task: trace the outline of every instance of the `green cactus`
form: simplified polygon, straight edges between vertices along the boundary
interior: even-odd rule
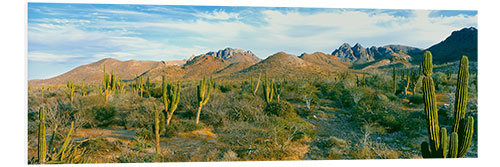
[[[408,95],[408,90],[410,86],[411,79],[410,76],[412,76],[408,74],[407,76],[406,74],[407,79],[406,80],[406,85],[404,90],[404,94],[405,96]]]
[[[203,80],[201,80],[199,85],[197,87],[197,93],[198,91],[197,97],[199,105],[197,114],[196,119],[196,124],[200,123],[199,122],[199,119],[202,107],[207,103],[209,98],[210,98],[211,87],[210,83],[207,83],[206,81],[206,77],[204,77]],[[209,90],[206,90],[207,89]]]
[[[458,76],[456,97],[455,106],[455,116],[453,124],[453,130],[450,137],[449,151],[447,153],[447,138],[446,129],[444,128],[439,129],[439,125],[434,84],[432,77],[432,54],[428,51],[426,51],[423,56],[422,69],[424,75],[423,78],[423,86],[424,108],[426,115],[430,147],[430,151],[427,142],[422,143],[421,151],[424,158],[459,158],[464,156],[467,152],[470,146],[472,138],[474,119],[470,116],[464,121],[467,98],[468,65],[468,61],[467,57],[463,56],[460,62],[460,66]]]
[[[105,98],[105,102],[107,103],[109,99],[110,96],[115,88],[116,77],[115,77],[114,72],[113,70],[111,76],[108,75],[106,71],[106,65],[104,65],[104,74],[103,87],[103,91]]]
[[[179,81],[175,84],[167,84],[166,81],[165,76],[162,76],[162,94],[165,110],[166,120],[166,126],[170,125],[171,120],[179,102],[180,97],[181,85]]]
[[[150,91],[150,90],[152,86],[151,82],[150,81],[150,77],[148,76],[146,80],[145,87],[146,91]]]
[[[88,162],[87,151],[85,148],[78,148],[81,143],[77,143],[73,141],[71,135],[74,130],[74,122],[71,122],[71,127],[62,144],[58,151],[57,152],[55,147],[49,151],[50,155],[49,158],[51,159],[46,163],[49,164],[57,164],[78,163],[86,163]],[[52,147],[52,143],[57,130],[57,125],[54,129],[51,140],[49,146]]]
[[[253,77],[250,77],[251,90],[254,96],[256,96],[258,90],[260,85],[261,75],[259,75],[257,82],[254,87],[254,84]]]
[[[454,111],[455,115],[454,114],[453,132],[458,132],[460,122],[464,120],[466,107],[467,106],[468,90],[468,82],[469,78],[468,65],[468,58],[465,56],[463,56],[460,61],[460,66],[458,74],[457,84],[455,98],[455,109]]]
[[[270,80],[266,72],[265,77],[263,83],[263,88],[264,98],[267,104],[273,101],[274,95],[274,85],[272,80]]]
[[[143,84],[142,76],[136,76],[135,80],[136,82],[135,88],[136,88],[138,95],[140,95],[140,97],[143,97],[143,93],[144,89]]]
[[[157,108],[155,104],[154,107],[154,122],[155,138],[155,148],[156,154],[160,155],[160,113]]]
[[[87,96],[88,92],[87,83],[86,85],[83,81],[82,83],[81,86],[80,90],[81,88],[80,93],[81,91],[81,96]]]
[[[119,90],[117,91],[121,93],[123,92],[125,87],[125,83],[119,78],[117,78],[116,85],[116,89]]]
[[[278,83],[274,83],[274,93],[276,97],[277,102],[281,101],[280,100],[280,95],[282,94],[283,88],[283,82],[276,82]]]
[[[43,85],[41,88],[41,99],[45,98],[44,97],[44,91],[45,87]]]
[[[66,93],[71,102],[73,102],[73,101],[75,94],[75,90],[76,88],[73,83],[74,82],[68,81],[66,91]]]
[[[44,107],[41,107],[39,113],[39,122],[40,120],[39,127],[38,146],[38,155],[39,163],[41,164],[45,164],[46,156],[47,152],[46,137],[45,117],[45,112],[43,108]]]

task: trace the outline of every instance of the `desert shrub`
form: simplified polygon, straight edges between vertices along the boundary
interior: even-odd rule
[[[117,112],[114,106],[110,105],[105,105],[103,106],[96,106],[92,108],[92,110],[95,114],[95,116],[96,126],[101,127],[106,127],[112,124],[113,124],[114,121],[116,116],[117,116]]]
[[[287,118],[292,118],[297,116],[297,114],[295,110],[292,105],[288,102],[284,100],[280,100],[279,102],[275,101],[276,102],[271,102],[265,106],[264,111],[266,114],[280,117]]]
[[[315,132],[311,124],[308,122],[304,120],[299,117],[284,118],[278,117],[271,117],[269,120],[270,123],[269,127],[272,128],[280,130],[280,129],[284,130],[283,133],[292,134],[293,134],[292,142],[293,141],[294,141],[302,139],[306,136],[308,136],[311,138],[314,136]]]
[[[424,103],[423,95],[418,93],[414,94],[416,95],[409,96],[409,102],[410,102],[415,105],[420,105]]]
[[[141,151],[145,149],[153,147],[153,145],[142,136],[138,135],[139,136],[135,136],[133,142],[132,149],[137,151]]]
[[[329,136],[331,137],[323,138],[319,139],[315,144],[317,146],[321,148],[329,148],[337,146],[345,146],[347,144],[345,140],[341,139],[338,138],[334,136]]]
[[[145,153],[134,151],[129,151],[127,152],[122,152],[117,158],[116,156],[116,161],[120,163],[141,163],[160,162],[165,162],[167,159],[168,158],[160,155],[159,157],[157,154],[153,153]]]
[[[345,153],[347,149],[347,143],[345,140],[338,138],[334,136],[329,136],[327,137],[321,137],[316,139],[312,144],[309,151],[306,155],[307,159],[341,159],[342,157]]]
[[[152,140],[154,137],[153,138],[154,134],[154,133],[152,129],[153,128],[147,128],[141,127],[143,128],[137,128],[135,132],[136,137],[138,136],[144,138],[146,140]]]
[[[104,102],[104,97],[99,95],[88,95],[86,96],[82,96],[78,98],[77,99],[79,107],[80,110],[85,109],[87,109],[96,106],[100,106],[104,105],[105,101]]]
[[[305,108],[301,108],[300,110],[299,108],[299,114],[301,117],[308,118],[312,117],[316,112],[317,114],[317,110],[312,108],[310,109]]]
[[[192,131],[198,130],[202,128],[203,128],[204,124],[200,122],[199,124],[196,124],[195,121],[191,120],[179,120],[177,121],[172,121],[169,126],[166,127],[166,130],[164,134],[165,136],[170,137],[177,135],[179,133],[187,132]]]
[[[447,80],[447,75],[442,72],[434,72],[432,76],[434,83],[436,91],[439,92],[445,91]]]
[[[157,98],[161,98],[163,94],[162,93],[162,88],[160,87],[156,88],[153,88],[149,90],[149,95],[152,97]]]
[[[238,154],[231,150],[229,150],[225,152],[222,157],[222,161],[236,161],[240,158],[238,158]]]
[[[376,74],[367,75],[366,79],[367,87],[370,87],[376,90],[381,90],[385,92],[387,92],[391,90],[392,75],[385,75],[378,73],[374,73]]]
[[[351,155],[353,159],[373,159],[375,155],[375,153],[367,146],[361,146],[356,149],[352,151],[351,150]]]
[[[119,150],[122,143],[118,140],[111,142],[106,139],[103,137],[96,137],[98,138],[93,138],[86,141],[80,145],[90,151],[88,152],[92,154],[103,152],[115,151]]]
[[[226,117],[225,119],[233,121],[246,121],[250,122],[261,121],[265,119],[266,119],[264,114],[262,110],[258,104],[254,105],[255,103],[259,103],[254,100],[244,98],[240,100],[234,100],[234,101],[232,106],[228,106],[228,109],[226,113]]]
[[[234,87],[234,85],[230,84],[220,84],[222,85],[218,85],[220,86],[218,87],[221,92],[223,93],[230,92]]]

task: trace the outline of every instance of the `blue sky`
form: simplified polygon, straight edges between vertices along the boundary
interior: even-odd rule
[[[194,6],[138,5],[74,4],[50,3],[28,3],[28,79],[42,79],[57,76],[79,66],[110,57],[122,60],[177,60],[228,47],[250,50],[262,59],[279,51],[297,55],[319,51],[329,53],[345,42],[352,44],[359,43],[365,47],[398,44],[426,48],[445,39],[452,31],[467,27],[477,27],[477,11],[399,10],[364,9],[283,8],[267,7],[228,7]]]

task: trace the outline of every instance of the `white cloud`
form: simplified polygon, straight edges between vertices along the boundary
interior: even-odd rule
[[[220,10],[218,11],[214,11],[210,13],[208,12],[200,12],[195,14],[195,16],[206,19],[213,20],[224,20],[237,19],[239,18],[239,14],[237,13],[229,13],[224,11],[220,11]]]
[[[448,17],[429,17],[430,11],[421,10],[415,11],[408,17],[397,16],[387,13],[368,12],[348,10],[338,12],[327,12],[303,13],[296,11],[285,12],[274,10],[267,10],[261,11],[265,24],[252,24],[241,21],[239,13],[229,13],[221,10],[217,11],[193,14],[204,19],[189,20],[151,19],[140,22],[114,21],[97,21],[87,22],[79,20],[46,20],[36,24],[29,24],[29,43],[40,45],[45,49],[58,49],[65,48],[78,52],[88,52],[95,57],[111,56],[119,58],[164,59],[179,59],[186,58],[194,54],[200,54],[208,51],[225,47],[231,47],[249,49],[262,58],[280,51],[284,51],[296,54],[307,52],[321,51],[329,53],[338,47],[341,43],[346,42],[353,44],[359,41],[365,48],[373,45],[400,44],[425,48],[442,40],[453,31],[470,26],[477,26],[477,16],[460,15]],[[167,34],[175,36],[155,39],[147,39],[140,33],[149,33],[154,31],[160,34]],[[148,13],[117,10],[97,10],[102,12],[131,15],[143,15]],[[80,27],[81,23],[86,26]]]
[[[55,54],[43,52],[28,52],[28,60],[32,61],[45,62],[57,62],[57,63],[61,62],[65,62],[71,59],[76,58],[80,58],[85,56],[79,55],[67,55]]]

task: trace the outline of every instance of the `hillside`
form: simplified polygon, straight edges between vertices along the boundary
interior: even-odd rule
[[[462,55],[468,56],[470,61],[477,61],[478,46],[477,39],[478,33],[477,28],[471,27],[469,28],[464,28],[458,31],[451,32],[451,35],[444,40],[428,48],[427,50],[431,51],[432,54],[435,61],[441,63],[458,61]]]
[[[228,75],[235,72],[245,69],[260,61],[261,60],[257,57],[250,51],[246,51],[239,49],[226,48],[215,52],[208,52],[208,53],[192,57],[186,61],[185,65],[179,66],[159,66],[143,73],[142,76],[149,77],[153,80],[161,80],[161,76],[165,74],[168,78],[179,79],[196,79],[201,78],[209,75],[214,77]]]
[[[64,84],[70,80],[76,83],[82,82],[91,83],[100,83],[103,79],[103,70],[104,64],[106,64],[108,73],[114,72],[116,76],[120,78],[125,80],[129,80],[134,79],[135,75],[139,75],[152,68],[162,66],[167,66],[171,63],[183,63],[178,61],[172,62],[145,61],[130,60],[126,61],[121,61],[116,59],[110,58],[106,58],[96,62],[85,65],[80,66],[70,71],[55,77],[48,79],[39,80],[35,80],[29,81],[29,84]]]
[[[373,46],[366,48],[357,42],[353,47],[346,42],[330,54],[318,52],[310,54],[305,53],[297,56],[281,52],[272,55],[263,60],[259,58],[249,50],[227,48],[216,51],[211,51],[185,60],[163,61],[140,61],[132,60],[124,61],[108,58],[89,64],[80,66],[68,72],[53,78],[42,80],[31,80],[28,84],[64,84],[69,80],[76,82],[98,83],[102,81],[103,65],[107,64],[108,72],[114,71],[119,78],[126,80],[132,80],[137,74],[157,81],[161,80],[161,76],[165,75],[169,78],[186,80],[197,79],[207,76],[232,78],[237,77],[245,77],[242,75],[253,75],[259,73],[267,73],[271,75],[282,76],[324,75],[349,69],[365,71],[388,67],[396,64],[407,67],[420,62],[424,49],[401,45],[388,45],[380,47]],[[472,27],[453,32],[443,41],[428,48],[432,53],[436,63],[445,63],[458,61],[459,56],[467,55],[470,61],[477,61],[477,29]]]
[[[423,50],[418,48],[408,46],[400,45],[387,45],[382,47],[378,47],[374,46],[368,48],[364,48],[361,44],[357,43],[352,48],[348,43],[344,43],[337,49],[333,51],[331,55],[336,57],[343,62],[347,62],[355,64],[362,64],[359,66],[367,66],[365,64],[373,64],[373,62],[377,62],[384,59],[390,60],[390,62],[403,61],[407,62],[412,60],[410,54],[417,53]],[[359,69],[358,67],[354,69]]]

